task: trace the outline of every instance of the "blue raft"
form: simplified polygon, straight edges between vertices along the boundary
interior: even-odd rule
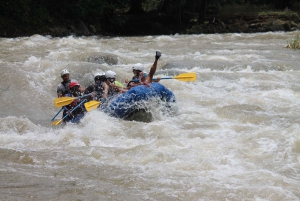
[[[169,111],[172,111],[175,105],[176,101],[175,97],[172,91],[171,91],[161,84],[156,82],[155,82],[148,86],[142,85],[134,87],[129,90],[125,93],[111,99],[101,106],[101,110],[110,115],[111,116],[119,118],[126,119],[139,111],[148,111],[151,106],[150,102],[151,103],[155,102],[156,104],[158,103],[162,106]]]

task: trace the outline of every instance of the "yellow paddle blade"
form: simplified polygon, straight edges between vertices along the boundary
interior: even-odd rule
[[[59,124],[64,120],[62,119],[54,121],[50,124],[53,125],[58,125]]]
[[[69,97],[60,97],[62,98],[57,98],[54,100],[54,104],[57,108],[59,107],[63,107],[63,106],[71,104],[74,99],[75,98]]]
[[[186,73],[180,74],[171,78],[175,79],[179,79],[181,81],[187,81],[188,83],[188,81],[192,82],[190,81],[194,81],[198,78],[197,77],[196,73],[192,72],[190,73]]]
[[[100,101],[96,101],[92,100],[93,101],[90,101],[84,104],[85,107],[88,112],[94,109],[98,108],[98,106],[102,103]]]

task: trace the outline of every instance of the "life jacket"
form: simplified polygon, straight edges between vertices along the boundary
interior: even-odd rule
[[[67,122],[71,121],[73,123],[77,123],[77,122],[79,119],[80,117],[80,119],[85,115],[86,111],[84,107],[84,104],[81,104],[80,106],[73,111],[72,110],[72,115],[69,115],[62,121]],[[84,100],[74,100],[72,103],[67,106],[65,106],[65,110],[66,109],[64,112],[66,116],[68,110],[69,111],[70,111]],[[74,121],[76,118],[76,122]]]
[[[101,100],[103,98],[104,94],[104,82],[97,82],[94,84],[89,85],[89,87],[87,87],[84,93],[85,94],[89,94],[93,92],[95,92],[96,96],[94,99],[97,100]]]
[[[70,91],[69,86],[71,82],[71,80],[67,81],[69,82],[61,82],[59,86],[58,85],[57,93],[61,93],[63,97],[64,96],[67,94],[70,94]]]
[[[140,82],[139,76],[137,75],[136,75],[132,77],[132,79],[128,82],[127,87],[131,85],[129,84],[133,82],[136,84],[139,84]]]
[[[103,98],[104,94],[104,82],[98,82],[94,84],[94,90],[96,94],[96,98],[97,100],[101,100]]]
[[[69,92],[72,98],[73,97],[77,97],[82,96],[81,92],[80,91],[76,91],[70,90]]]
[[[108,97],[110,97],[116,95],[118,93],[113,87],[109,87],[108,93]]]
[[[67,122],[72,121],[70,122],[75,123],[80,119],[77,118],[82,118],[86,112],[85,107],[84,109],[84,104],[82,104],[73,111],[72,112],[73,115],[68,115],[67,118],[64,119],[64,122]],[[75,99],[72,103],[64,107],[64,114],[67,114],[67,112],[73,110],[73,108],[74,108],[84,100],[82,99]],[[75,119],[78,119],[78,120],[75,121]],[[77,96],[72,96],[75,97]]]

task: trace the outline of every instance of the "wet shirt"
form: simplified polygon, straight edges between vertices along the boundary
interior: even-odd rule
[[[81,99],[76,99],[70,104],[64,107],[64,114],[66,115],[68,111],[72,111],[72,115],[68,115],[68,117],[64,119],[64,122],[68,122],[71,121],[72,123],[76,123],[77,121],[78,120],[83,117],[86,112],[86,109],[84,107],[84,102],[82,102],[86,99],[82,98],[79,98]],[[79,91],[70,91],[71,97],[79,97],[81,96],[81,92]],[[78,108],[77,106],[80,104],[80,105]],[[76,109],[74,108],[77,107]]]
[[[97,82],[97,83],[89,85],[86,89],[84,93],[87,94],[94,92],[95,92],[96,97],[93,99],[97,100],[101,100],[103,98],[104,94],[104,82]]]
[[[74,100],[72,103],[64,107],[64,116],[66,115],[68,111],[72,111],[72,115],[69,115],[62,121],[67,122],[71,121],[72,123],[76,123],[77,121],[78,120],[83,117],[86,112],[85,107],[84,109],[84,104],[81,102],[84,100]],[[76,105],[77,107],[79,103],[81,105],[75,109]],[[74,109],[76,110],[73,110]]]
[[[130,86],[130,83],[134,82],[135,84],[139,84],[140,82],[139,76],[136,75],[132,77],[132,78],[127,85],[128,86]]]
[[[60,95],[65,96],[66,94],[70,94],[69,86],[71,82],[71,80],[67,81],[69,82],[62,82],[58,85],[57,89],[57,93],[58,97]]]
[[[108,92],[108,97],[114,96],[115,95],[119,93],[112,87],[109,87]]]

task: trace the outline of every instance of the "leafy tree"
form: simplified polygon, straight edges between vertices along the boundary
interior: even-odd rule
[[[283,9],[287,8],[291,5],[292,1],[290,0],[274,0],[275,6],[275,8],[279,9]]]
[[[144,0],[130,0],[130,8],[129,13],[134,14],[139,14],[144,12],[143,7],[142,9],[143,1]]]
[[[199,23],[203,23],[205,20],[207,5],[207,0],[198,0],[199,9],[198,16],[198,21]]]

